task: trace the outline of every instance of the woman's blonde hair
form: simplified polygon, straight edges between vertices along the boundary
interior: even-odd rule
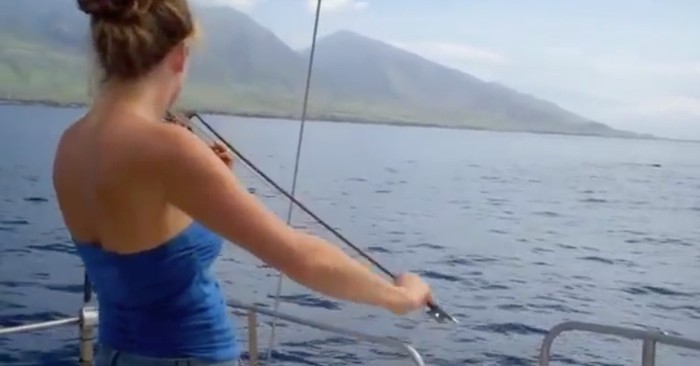
[[[80,9],[91,17],[90,23],[92,44],[98,66],[104,79],[118,78],[127,80],[136,79],[147,74],[164,59],[169,52],[180,43],[196,36],[197,28],[188,4],[186,0],[77,0]]]

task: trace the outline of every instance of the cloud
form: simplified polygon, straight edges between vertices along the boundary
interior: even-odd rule
[[[196,0],[197,3],[204,5],[218,5],[229,6],[241,11],[250,11],[265,0]]]
[[[500,53],[482,48],[462,43],[442,42],[392,42],[396,46],[421,55],[436,60],[452,64],[456,63],[473,62],[494,65],[503,65],[507,63],[506,57]]]
[[[550,56],[557,58],[567,57],[568,58],[577,57],[588,56],[584,50],[580,47],[569,45],[562,46],[554,46],[544,47],[543,51],[545,55]]]
[[[322,0],[322,11],[325,13],[339,13],[349,11],[358,11],[365,10],[369,5],[367,1],[359,0]],[[307,0],[307,8],[314,13],[317,6],[317,0]]]
[[[696,78],[700,77],[700,63],[682,62],[674,62],[654,61],[642,59],[635,57],[607,56],[593,58],[590,62],[590,66],[597,72],[613,76],[632,77],[648,77],[671,78]]]
[[[679,115],[691,117],[700,118],[700,98],[696,98],[685,96],[665,96],[647,100],[646,100],[632,107],[625,112],[630,115],[641,115],[645,116],[668,115]]]

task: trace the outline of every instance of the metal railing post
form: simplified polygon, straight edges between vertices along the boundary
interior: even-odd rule
[[[642,366],[655,366],[656,350],[656,341],[651,339],[646,339],[643,341],[642,356]]]
[[[258,339],[257,334],[257,313],[252,309],[248,309],[247,313],[248,327],[249,353],[249,366],[257,366],[258,362],[258,347],[257,343]]]
[[[79,326],[80,332],[80,342],[79,346],[80,350],[80,358],[79,362],[81,366],[91,366],[93,362],[94,356],[95,328],[98,322],[98,313],[96,308],[92,306],[86,306],[81,309]]]

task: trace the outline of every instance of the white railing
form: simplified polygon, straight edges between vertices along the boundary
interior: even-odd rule
[[[79,347],[80,351],[79,365],[83,366],[91,366],[94,356],[94,335],[98,320],[98,314],[96,308],[91,306],[86,306],[82,308],[78,317],[74,317],[50,321],[17,326],[0,328],[0,336],[4,336],[13,334],[29,332],[54,328],[71,325],[79,325],[80,341]]]
[[[257,314],[273,317],[299,325],[305,326],[375,344],[396,350],[407,356],[416,366],[425,366],[422,356],[413,346],[395,338],[368,334],[315,321],[308,320],[284,313],[276,312],[241,302],[232,301],[228,304],[235,308],[247,311],[249,346],[249,365],[257,366],[259,358],[257,332]],[[98,309],[91,306],[85,306],[80,310],[80,315],[76,317],[4,328],[0,328],[0,336],[72,325],[78,325],[80,332],[80,354],[79,365],[84,366],[90,366],[94,357],[95,332],[98,322]]]
[[[655,366],[656,360],[656,345],[660,344],[700,351],[700,341],[677,336],[672,336],[660,331],[638,329],[573,321],[559,324],[552,328],[545,337],[542,343],[539,359],[539,366],[549,366],[551,349],[554,341],[561,334],[568,331],[581,331],[616,336],[629,339],[642,341],[641,366]],[[257,316],[262,315],[273,317],[292,323],[317,329],[394,349],[407,356],[416,366],[425,366],[422,356],[413,346],[395,338],[368,334],[352,330],[269,310],[252,305],[239,302],[232,301],[228,304],[233,307],[247,312],[249,349],[249,365],[257,366],[259,361],[257,330],[258,329]],[[64,326],[78,325],[80,332],[80,365],[87,366],[92,364],[95,339],[94,335],[98,322],[98,310],[91,306],[86,306],[81,309],[79,316],[75,317],[11,327],[0,328],[0,336],[6,336],[11,334],[35,331]]]
[[[549,366],[551,348],[554,340],[562,333],[568,331],[581,331],[616,336],[633,340],[639,340],[643,341],[642,348],[641,362],[642,366],[654,366],[656,361],[656,345],[659,343],[677,347],[700,351],[700,341],[690,339],[676,336],[672,336],[658,330],[652,331],[590,323],[572,321],[559,324],[552,328],[545,337],[542,344],[539,360],[539,366]]]
[[[16,333],[28,332],[58,327],[70,325],[76,325],[80,324],[80,317],[71,317],[73,318],[68,318],[57,320],[31,324],[12,327],[0,328],[0,336]]]

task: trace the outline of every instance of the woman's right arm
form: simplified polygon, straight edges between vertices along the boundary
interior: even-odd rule
[[[311,289],[336,298],[382,307],[400,315],[421,308],[430,300],[430,288],[415,275],[404,275],[394,284],[379,276],[335,246],[317,237],[295,230],[284,223],[244,188],[205,143],[183,129],[171,126],[163,126],[163,137],[157,145],[156,164],[167,200],[204,225],[247,250],[263,261],[281,271],[295,281]]]

